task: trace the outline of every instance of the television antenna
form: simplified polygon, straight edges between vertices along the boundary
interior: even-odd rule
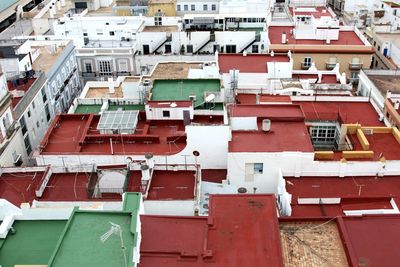
[[[110,229],[100,237],[100,241],[103,243],[104,243],[113,235],[119,235],[121,244],[121,248],[124,258],[125,266],[128,267],[126,251],[126,248],[125,248],[123,239],[122,234],[122,229],[120,225],[112,222],[109,222],[111,225]]]

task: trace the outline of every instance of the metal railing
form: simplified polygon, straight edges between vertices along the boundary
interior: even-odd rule
[[[360,70],[362,68],[363,64],[364,63],[356,62],[358,63],[354,62],[350,62],[349,65],[349,69],[352,70]]]

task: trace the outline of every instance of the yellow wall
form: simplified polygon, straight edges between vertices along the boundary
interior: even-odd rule
[[[316,151],[314,156],[315,160],[330,160],[334,159],[334,152],[332,151]]]
[[[148,11],[147,16],[154,16],[158,11],[159,10],[164,13],[164,16],[176,16],[176,2],[174,1],[169,1],[171,2],[167,2],[157,3],[158,2],[148,4]]]
[[[339,64],[340,62],[340,73],[345,72],[348,79],[350,78],[350,72],[358,70],[349,70],[349,64],[353,58],[357,57],[361,59],[363,69],[369,69],[372,57],[372,54],[337,54],[331,53],[333,54],[325,53],[292,53],[294,63],[293,68],[295,70],[301,70],[301,64],[304,60],[305,57],[311,57],[315,65],[318,70],[326,70],[326,64],[331,57],[336,57]]]
[[[343,158],[348,159],[352,159],[359,158],[357,159],[365,158],[370,159],[374,157],[374,152],[372,151],[343,151],[342,154]]]

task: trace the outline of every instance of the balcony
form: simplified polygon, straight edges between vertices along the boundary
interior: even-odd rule
[[[81,72],[82,77],[96,77],[97,76],[95,72]]]
[[[304,70],[308,70],[311,66],[311,62],[302,62],[301,65],[301,69]]]
[[[360,70],[362,68],[363,64],[364,63],[358,62],[350,62],[349,65],[349,69],[352,70]]]
[[[131,72],[127,71],[117,71],[116,74],[118,76],[131,76]]]
[[[337,63],[335,62],[326,62],[326,69],[329,70],[333,70],[335,67]]]

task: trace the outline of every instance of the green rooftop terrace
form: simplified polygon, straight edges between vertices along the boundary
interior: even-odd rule
[[[145,110],[145,109],[144,105],[136,104],[138,105],[111,105],[113,104],[109,105],[108,110],[111,111],[115,111],[119,109],[120,108],[122,108],[124,110]]]
[[[98,114],[101,110],[102,105],[94,104],[93,105],[89,104],[79,104],[75,110],[74,114]],[[108,108],[108,111],[115,111],[121,108],[124,110],[145,110],[144,105],[116,105],[110,104]]]
[[[68,223],[54,254],[50,261],[48,266],[65,267],[75,266],[120,267],[132,266],[132,249],[135,243],[135,236],[130,232],[131,218],[131,212],[101,212],[75,211]],[[112,234],[104,242],[100,239],[104,235],[111,229],[111,223],[119,225],[122,231],[122,243],[118,233]]]
[[[47,264],[62,233],[67,221],[50,221],[39,220],[35,221],[18,221],[14,222],[13,227],[15,230],[15,234],[9,233],[5,239],[0,239],[0,265],[3,267],[13,267],[16,265],[45,265]]]
[[[194,105],[195,108],[203,105],[204,101],[204,92],[220,92],[220,79],[178,79],[176,80],[155,80],[153,85],[152,92],[151,100],[159,101],[168,100],[190,100],[189,96],[196,95],[196,99]]]
[[[100,112],[102,105],[98,105],[94,104],[92,105],[88,104],[88,105],[79,104],[75,110],[74,114],[98,114]]]

